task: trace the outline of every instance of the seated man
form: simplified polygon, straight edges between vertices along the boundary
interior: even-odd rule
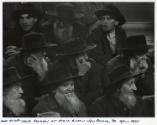
[[[87,44],[85,40],[84,39],[79,37],[75,37],[75,38],[67,40],[67,41],[59,47],[61,48],[60,51],[62,52],[58,52],[58,56],[60,57],[59,61],[56,63],[59,63],[63,65],[68,66],[71,71],[72,74],[76,75],[80,75],[83,76],[79,78],[75,83],[75,87],[76,93],[80,99],[84,102],[86,106],[88,106],[97,98],[101,95],[101,86],[100,69],[99,71],[100,67],[97,64],[93,59],[88,57],[88,52],[93,50],[96,46],[95,44]]]
[[[21,78],[17,72],[15,67],[10,67],[4,70],[4,74],[2,75],[4,75],[3,79],[4,77],[3,90],[3,116],[6,117],[16,117],[25,116],[25,101],[21,98],[23,93],[23,89],[21,88],[21,84],[22,80],[23,80],[29,77],[30,76],[26,76],[22,78]]]
[[[137,90],[135,83],[135,77],[139,75],[133,75],[130,71],[127,65],[126,65],[120,61],[118,60],[112,60],[107,63],[106,69],[105,71],[107,72],[109,80],[108,84],[106,84],[105,91],[105,95],[102,97],[101,97],[94,102],[90,108],[89,113],[90,116],[99,117],[140,117],[153,116],[148,109],[148,104],[146,101],[139,97],[137,97],[135,93],[133,92]],[[152,107],[150,104],[149,107]]]
[[[75,75],[75,76],[71,74],[68,67],[66,67],[63,65],[58,64],[58,65],[55,66],[53,71],[50,73],[48,77],[50,78],[48,82],[43,85],[43,89],[48,90],[46,91],[50,94],[49,95],[42,98],[39,102],[34,108],[33,111],[37,116],[42,117],[42,116],[46,117],[83,117],[87,116],[86,109],[85,105],[79,99],[76,95],[74,91],[75,91],[74,84],[75,79],[76,79],[80,76]]]

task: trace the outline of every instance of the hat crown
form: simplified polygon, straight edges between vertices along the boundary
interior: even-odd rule
[[[44,35],[42,33],[32,32],[34,33],[29,33],[25,35],[24,36],[22,41],[23,41],[22,49],[25,51],[36,50],[37,49],[44,48],[46,45],[46,41]]]
[[[137,36],[132,36],[128,37],[126,41],[126,45],[124,46],[124,50],[125,52],[129,52],[131,54],[136,54],[134,55],[138,54],[136,55],[141,54],[143,54],[147,52],[148,51],[148,47],[146,41],[146,39],[144,35],[135,35]]]
[[[88,51],[88,50],[93,48],[96,46],[94,45],[88,45],[85,40],[80,37],[74,37],[76,38],[71,38],[71,39],[66,41],[65,43],[61,45],[60,53],[64,55],[64,54],[67,55],[72,55],[82,53]]]
[[[3,78],[3,81],[4,87],[7,87],[12,85],[16,83],[17,84],[21,78],[17,71],[15,67],[10,67],[4,70]]]

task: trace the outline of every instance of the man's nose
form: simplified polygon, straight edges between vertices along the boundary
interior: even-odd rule
[[[134,84],[132,84],[131,88],[132,86],[132,90],[136,91],[137,89],[136,85]]]
[[[19,94],[20,92],[22,95],[23,91],[23,90],[20,86],[19,90]]]

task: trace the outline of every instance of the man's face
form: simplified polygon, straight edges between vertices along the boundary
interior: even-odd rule
[[[55,36],[61,41],[63,41],[63,42],[71,38],[72,37],[72,33],[73,27],[71,22],[67,21],[57,20],[54,24],[53,28]]]
[[[17,99],[21,98],[21,97],[23,93],[23,89],[18,85],[13,85],[15,86],[10,87],[7,92],[8,97],[12,98],[13,99]]]
[[[113,31],[118,24],[118,20],[117,22],[113,17],[114,16],[108,15],[104,15],[104,17],[103,15],[101,19],[100,19],[103,31],[108,32],[109,32]]]
[[[33,27],[37,21],[37,18],[33,17],[28,14],[21,14],[19,19],[19,23],[22,29],[27,32],[28,31],[30,31]]]
[[[137,89],[134,83],[136,81],[134,80],[136,79],[132,78],[123,83],[120,89],[120,100],[125,104],[126,104],[127,107],[130,108],[134,106],[135,106],[136,102],[136,97],[134,93],[134,91],[138,90]]]
[[[59,86],[56,91],[60,92],[61,93],[67,95],[65,94],[70,94],[74,92],[74,81],[73,80],[70,80],[66,81]]]
[[[142,55],[138,56],[135,56],[130,59],[130,68],[132,73],[134,74],[138,74],[146,72],[146,71],[148,68],[147,58],[146,55]]]

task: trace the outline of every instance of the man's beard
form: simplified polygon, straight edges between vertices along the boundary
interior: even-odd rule
[[[83,104],[79,99],[74,92],[66,94],[63,94],[59,92],[56,92],[55,99],[56,97],[56,100],[63,109],[68,112],[72,115],[78,115],[83,105]]]
[[[4,105],[12,112],[14,112],[12,113],[16,116],[18,116],[24,113],[25,111],[25,101],[23,99],[19,98],[18,99],[4,98]]]
[[[122,97],[120,97],[122,102],[126,105],[129,109],[134,107],[136,103],[136,96],[133,94],[129,95],[128,94],[124,95],[119,95]]]

